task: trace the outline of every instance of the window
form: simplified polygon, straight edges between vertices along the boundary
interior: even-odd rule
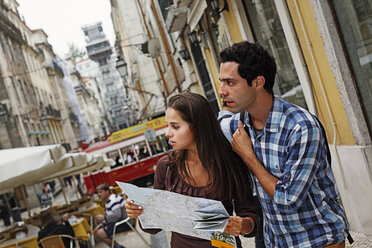
[[[169,6],[170,8],[170,1],[168,0],[158,0],[160,9],[161,9],[161,11],[164,22],[166,22],[168,11]]]
[[[18,81],[19,87],[23,98],[26,104],[28,104],[28,101],[26,95],[24,91],[24,87],[23,83],[19,80]]]
[[[118,96],[115,96],[111,97],[111,104],[114,105],[115,105],[119,103],[118,100]]]
[[[372,8],[370,0],[360,0],[342,1],[332,0],[333,5],[337,20],[338,20],[342,36],[349,58],[362,104],[366,117],[370,133],[372,133]]]
[[[244,2],[247,10],[256,40],[274,57],[277,65],[277,72],[274,87],[274,94],[278,95],[282,98],[288,101],[307,109],[307,105],[300,84],[294,65],[279,17],[274,1],[274,0],[251,1],[245,0]]]
[[[20,100],[16,85],[15,84],[13,77],[10,77],[14,91],[18,102],[20,102]]]
[[[138,158],[138,160],[141,160],[149,156],[150,156],[150,154],[147,147],[145,142],[144,141],[139,143],[138,143],[134,146],[135,148],[135,152]]]
[[[117,150],[114,150],[106,153],[107,158],[113,158],[113,159],[117,157],[118,155],[119,157],[119,154]]]

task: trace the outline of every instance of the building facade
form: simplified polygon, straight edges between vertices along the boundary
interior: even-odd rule
[[[108,111],[106,111],[107,108],[106,103],[104,100],[104,96],[99,83],[99,79],[100,71],[98,63],[93,61],[88,57],[84,57],[77,61],[75,65],[77,72],[81,75],[84,85],[88,90],[92,92],[98,102],[100,119],[102,120],[100,124],[102,130],[103,136],[109,134],[109,122],[108,124],[109,116]]]
[[[124,110],[126,105],[124,90],[118,73],[115,68],[116,57],[113,54],[112,48],[103,31],[102,24],[101,22],[97,22],[96,24],[83,26],[82,29],[86,38],[87,45],[86,46],[87,52],[90,59],[98,63],[100,72],[98,79],[104,100],[105,106],[105,110],[108,114],[109,118],[107,120],[110,129],[109,133],[129,126],[130,124]]]
[[[303,107],[319,117],[325,127],[332,154],[332,166],[345,210],[352,230],[372,235],[372,209],[372,198],[366,197],[372,190],[372,148],[371,144],[372,122],[371,55],[371,41],[370,22],[372,15],[372,7],[370,1],[274,0],[259,0],[255,1],[241,0],[194,1],[184,0],[138,0],[136,4],[144,9],[144,23],[151,24],[153,30],[167,30],[166,39],[161,39],[162,46],[166,48],[172,40],[176,45],[169,51],[173,58],[184,57],[184,47],[191,56],[190,64],[179,63],[188,76],[195,73],[198,86],[216,111],[220,108],[218,71],[219,67],[219,52],[234,43],[242,41],[258,42],[270,52],[277,62],[277,73],[274,94]],[[168,77],[166,87],[175,88],[178,80]]]
[[[126,93],[130,104],[129,110],[133,112],[134,122],[140,122],[143,120],[157,116],[165,112],[165,93],[162,86],[162,76],[157,69],[157,65],[160,54],[158,51],[160,43],[150,32],[146,33],[146,28],[143,24],[140,10],[137,6],[135,1],[131,0],[125,2],[113,0],[112,16],[113,24],[117,34],[116,45],[120,55],[120,59],[122,59],[126,67],[126,75],[122,75],[123,84],[126,89]]]
[[[51,142],[49,135],[49,130],[41,124],[40,102],[37,96],[38,77],[42,78],[41,84],[45,83],[45,71],[39,70],[39,66],[43,59],[32,42],[32,32],[21,19],[18,12],[18,2],[9,0],[11,1],[0,1],[1,6],[0,11],[1,17],[0,40],[1,44],[0,55],[1,91],[0,101],[1,101],[1,125],[2,125],[0,138],[1,148],[7,148],[48,144]]]

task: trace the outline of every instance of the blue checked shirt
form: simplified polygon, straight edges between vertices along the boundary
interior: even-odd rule
[[[265,241],[266,247],[323,247],[328,244],[340,243],[347,237],[348,228],[343,209],[339,203],[339,194],[335,184],[334,177],[327,159],[327,153],[324,136],[318,122],[309,112],[297,106],[278,98],[274,97],[273,105],[266,122],[264,129],[257,135],[250,123],[249,116],[246,112],[244,122],[248,127],[254,150],[257,157],[266,169],[279,180],[275,188],[274,199],[270,198],[264,190],[255,176],[253,176],[256,191],[259,196],[263,212]],[[237,128],[240,114],[233,114],[227,111],[220,111],[219,118],[222,130],[227,138],[231,140],[232,134]]]

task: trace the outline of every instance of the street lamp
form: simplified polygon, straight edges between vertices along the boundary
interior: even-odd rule
[[[123,78],[127,76],[128,75],[127,64],[121,57],[118,57],[118,60],[116,62],[116,68],[118,71],[121,77],[123,77]]]
[[[190,40],[193,44],[196,44],[200,42],[198,38],[198,35],[196,31],[191,31],[193,32],[189,32],[188,35],[188,36]]]

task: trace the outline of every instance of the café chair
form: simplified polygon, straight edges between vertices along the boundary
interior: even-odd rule
[[[70,244],[69,248],[73,248],[74,237],[64,234],[60,234],[58,235],[52,235],[44,238],[39,241],[39,245],[40,245],[45,248],[65,248],[64,243],[62,238],[69,238],[70,240]]]
[[[115,223],[114,230],[113,228],[112,243],[111,248],[114,248],[114,245],[115,241],[120,244],[119,236],[122,236],[130,232],[134,231],[142,240],[148,247],[152,247],[151,246],[141,234],[141,233],[136,230],[136,224],[137,220],[135,218],[134,225],[131,225],[129,221],[132,218],[128,217],[127,218],[121,221]],[[131,230],[122,232],[116,234],[116,227],[124,223],[125,223],[129,226]],[[121,245],[123,245],[122,243]]]
[[[81,215],[88,220],[89,218],[89,223],[91,230],[94,230],[93,221],[94,220],[93,215],[86,213],[82,213]],[[90,242],[91,246],[94,247],[95,245],[95,241],[93,232],[92,234],[88,233],[88,235]]]

